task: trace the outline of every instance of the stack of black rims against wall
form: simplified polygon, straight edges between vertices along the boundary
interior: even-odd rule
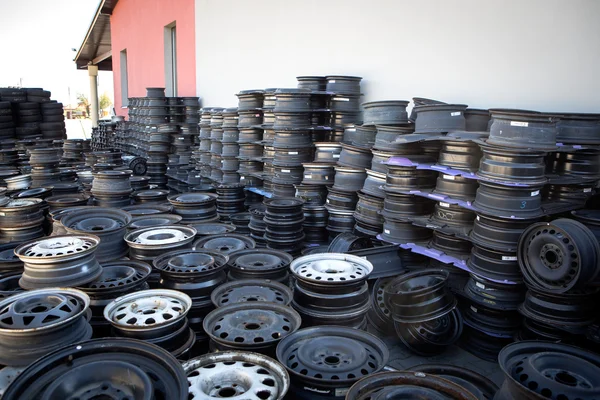
[[[425,356],[430,356],[442,353],[446,348],[460,339],[463,327],[462,315],[457,307],[457,300],[447,286],[449,272],[437,269],[423,269],[401,275],[385,285],[383,295],[383,300],[393,322],[397,336],[412,352]]]
[[[243,90],[237,94],[238,100],[238,111],[240,114],[237,121],[237,125],[239,133],[237,138],[238,148],[238,157],[237,172],[239,176],[239,182],[248,187],[257,187],[262,186],[263,159],[263,146],[272,145],[272,138],[266,137],[266,129],[271,127],[273,123],[272,108],[267,111],[264,100],[266,95],[264,90]],[[252,203],[259,201],[260,196],[253,192],[247,192],[248,200]]]
[[[363,104],[364,113],[363,124],[352,129],[347,129],[344,138],[344,143],[361,148],[370,148],[372,156],[370,164],[366,169],[367,176],[363,186],[358,195],[359,197],[354,215],[356,222],[354,229],[356,234],[373,238],[382,232],[384,220],[382,214],[386,196],[384,189],[388,168],[385,163],[389,161],[391,157],[412,154],[418,154],[420,150],[418,144],[399,144],[395,141],[401,134],[412,133],[412,128],[409,124],[406,108],[408,101],[397,100],[377,101]]]
[[[249,158],[246,160],[240,159],[240,168],[256,169],[256,172],[240,173],[245,178],[247,186],[260,186],[262,183],[262,189],[268,193],[273,193],[273,188],[274,168],[273,164],[274,158],[274,150],[273,145],[275,134],[274,128],[275,120],[274,110],[276,103],[275,93],[277,88],[268,88],[264,90],[262,106],[263,120],[262,124],[258,130],[244,130],[240,136],[240,143],[245,142],[246,151],[259,152],[255,146],[250,146],[250,144],[259,145],[263,147],[259,157]]]
[[[237,171],[239,168],[239,161],[237,158],[239,154],[239,144],[237,143],[239,139],[238,120],[238,112],[237,108],[228,108],[223,111],[223,123],[222,125],[223,133],[221,137],[221,160],[219,166],[221,170],[223,184],[235,184],[240,182],[240,177]]]
[[[292,197],[276,197],[278,198],[265,199],[264,204],[266,208],[263,220],[265,225],[265,233],[266,247],[270,249],[283,251],[291,254],[297,256],[302,249],[305,236],[303,228],[303,223],[305,219],[302,209],[304,202],[300,199]]]
[[[275,93],[275,106],[274,110],[275,118],[274,128],[275,134],[273,142],[273,161],[274,175],[272,180],[273,184],[273,196],[278,197],[293,197],[296,191],[294,185],[299,184],[303,181],[303,163],[311,162],[313,155],[313,145],[311,131],[311,93],[310,89],[277,89]]]
[[[222,126],[222,121],[218,121],[217,113],[222,112],[224,108],[212,107],[205,107],[201,109],[200,121],[199,124],[200,130],[199,137],[200,141],[199,146],[199,153],[197,160],[196,169],[199,169],[202,183],[212,182],[211,178],[212,166],[212,155],[211,151],[212,139],[213,112],[215,115],[214,123],[216,128],[220,127],[216,125],[220,122]]]
[[[353,232],[355,225],[354,213],[358,199],[357,193],[363,186],[367,176],[366,169],[370,167],[371,159],[370,149],[374,143],[369,139],[367,131],[355,134],[363,128],[356,125],[360,121],[359,112],[361,92],[360,87],[360,82],[362,78],[349,76],[327,76],[326,90],[330,95],[327,99],[328,108],[330,112],[330,129],[326,136],[334,144],[319,143],[314,161],[335,164],[331,172],[331,164],[327,170],[329,174],[333,174],[333,186],[327,186],[326,208],[328,212],[328,219],[327,230],[331,239],[343,232]]]
[[[464,288],[462,303],[466,327],[461,343],[464,348],[481,358],[493,361],[504,346],[512,341],[521,327],[522,320],[517,310],[525,295],[522,275],[518,268],[517,246],[519,237],[524,229],[543,216],[541,205],[543,185],[546,181],[544,159],[545,151],[555,146],[556,131],[552,119],[545,115],[509,110],[491,110],[490,133],[484,144],[480,144],[482,155],[478,171],[479,183],[474,203],[476,216],[470,236],[473,246],[467,265],[472,274]]]
[[[208,177],[215,183],[222,183],[223,175],[221,167],[221,155],[223,146],[221,142],[223,135],[223,113],[224,109],[220,108],[211,108],[210,131],[210,146],[209,150],[210,154],[210,160],[209,164],[210,168]]]
[[[245,194],[244,185],[240,183],[235,184],[222,184],[217,187],[217,203],[216,201],[218,215],[221,221],[228,222],[231,215],[237,214],[245,211]]]
[[[559,340],[581,346],[589,347],[591,343],[586,342],[586,336],[598,345],[597,327],[592,325],[596,316],[594,304],[599,298],[598,282],[600,282],[600,248],[597,234],[587,226],[594,228],[594,224],[590,224],[590,212],[585,210],[574,212],[575,217],[584,223],[565,218],[558,218],[548,223],[544,222],[534,223],[525,230],[519,239],[518,252],[519,265],[527,288],[524,302],[520,305],[518,310],[525,318],[523,327],[519,335],[521,339]],[[598,219],[596,214],[595,223]]]

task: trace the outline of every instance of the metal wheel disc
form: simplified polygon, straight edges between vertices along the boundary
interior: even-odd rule
[[[291,308],[277,304],[262,302],[250,302],[248,303],[234,303],[218,308],[207,315],[203,322],[204,330],[215,342],[237,347],[243,347],[263,346],[275,343],[284,337],[294,332],[300,327],[301,319],[298,313]]]
[[[273,270],[283,268],[287,268],[293,259],[293,257],[287,253],[274,250],[262,249],[251,249],[231,253],[229,263],[230,267],[242,270],[254,270],[258,271]]]
[[[175,276],[196,277],[208,274],[212,274],[221,270],[227,265],[228,257],[216,251],[201,249],[199,250],[179,250],[166,253],[154,259],[153,263],[154,267],[162,272]]]
[[[192,241],[196,233],[195,229],[183,226],[172,225],[172,226],[146,228],[135,230],[125,236],[125,240],[130,247],[145,249],[149,248],[152,249],[164,246],[183,245]]]
[[[437,364],[422,364],[410,368],[410,371],[417,372],[422,372],[428,374],[434,374],[440,377],[451,381],[468,390],[479,399],[486,399],[491,400],[499,389],[497,385],[487,378],[476,372],[463,368],[451,365]]]
[[[181,222],[182,218],[181,216],[172,214],[151,214],[153,215],[140,216],[133,218],[132,222],[128,226],[129,229],[141,229],[151,227],[161,226],[168,225],[173,225]]]
[[[371,400],[402,399],[417,399],[440,400],[452,399],[457,400],[474,400],[479,399],[474,395],[455,383],[432,374],[428,374],[421,372],[411,372],[400,371],[396,372],[387,372],[374,374],[364,378],[359,381],[352,386],[346,395],[346,400]]]
[[[15,378],[4,394],[3,400],[34,399],[42,400],[76,398],[83,400],[98,399],[116,400],[133,399],[137,400],[164,399],[183,400],[187,398],[188,388],[183,369],[177,360],[165,350],[151,344],[131,339],[115,339],[111,338],[87,341],[67,346],[45,356],[31,365]]]
[[[0,332],[13,333],[38,332],[44,330],[49,330],[82,316],[90,304],[90,299],[86,294],[78,290],[66,289],[42,289],[24,292],[10,297],[0,302]]]
[[[238,398],[246,400],[282,400],[289,388],[289,376],[287,372],[280,364],[268,357],[257,353],[228,351],[204,355],[186,362],[183,365],[189,384],[189,400],[207,400],[217,398]]]
[[[214,235],[210,235],[202,238],[193,243],[193,250],[201,249],[205,249],[218,251],[224,254],[229,254],[241,250],[254,248],[256,244],[253,239],[243,235],[235,234],[231,234]]]
[[[316,384],[329,384],[338,387],[347,387],[362,377],[377,372],[383,368],[387,362],[389,355],[386,345],[378,338],[370,334],[352,328],[333,326],[320,326],[300,330],[281,341],[277,348],[277,359],[285,365],[294,380]]]
[[[501,392],[511,397],[500,397],[501,399],[508,398],[541,398],[564,399],[592,399],[600,397],[600,356],[575,347],[562,344],[546,342],[524,341],[507,345],[500,353],[498,358],[500,366],[506,376]]]
[[[548,223],[538,223],[531,226],[522,234],[519,241],[518,256],[519,264],[526,280],[537,287],[546,290],[562,293],[574,288],[594,281],[600,273],[600,245],[591,231],[582,224],[573,220],[563,219],[558,219]]]
[[[87,207],[68,214],[60,220],[64,227],[75,230],[93,234],[96,232],[101,233],[115,231],[125,227],[131,222],[132,216],[124,211],[118,209],[101,207]]]
[[[197,230],[197,235],[200,236],[218,235],[223,234],[235,232],[236,228],[234,225],[219,223],[200,223],[191,225]]]
[[[178,291],[162,289],[156,289],[152,290],[146,290],[133,293],[117,298],[106,306],[104,310],[104,318],[120,330],[145,330],[159,328],[175,324],[185,317],[192,305],[192,301],[190,297],[183,293]]]
[[[285,305],[289,305],[292,299],[292,292],[288,287],[278,282],[268,280],[256,279],[257,280],[248,279],[246,280],[237,280],[226,283],[213,290],[211,297],[213,303],[217,308],[228,304],[250,302],[270,302]]]
[[[128,212],[131,216],[135,217],[136,216],[158,214],[162,214],[171,212],[173,208],[171,205],[160,205],[140,204],[129,206],[120,208],[124,211]]]
[[[100,241],[96,236],[72,235],[63,235],[39,239],[35,241],[24,244],[15,249],[15,254],[21,259],[25,261],[29,259],[40,258],[47,259],[51,257],[57,258],[70,257],[87,251],[93,249],[98,246]]]
[[[333,283],[349,283],[366,280],[368,276],[373,270],[373,265],[368,261],[360,257],[345,254],[331,253],[325,253],[300,257],[294,260],[290,266],[292,272],[296,278],[312,282]]]
[[[102,274],[94,281],[83,287],[86,292],[103,292],[112,291],[115,289],[126,290],[132,286],[138,285],[149,278],[151,271],[151,267],[146,263],[135,261],[117,261],[109,263],[102,264]]]

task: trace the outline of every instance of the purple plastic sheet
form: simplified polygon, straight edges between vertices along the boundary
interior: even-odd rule
[[[259,194],[265,197],[270,198],[274,195],[273,194],[272,192],[268,192],[260,188],[254,187],[247,187],[246,190]]]
[[[517,284],[513,281],[492,279],[472,271],[468,266],[466,261],[449,255],[441,251],[414,243],[393,243],[403,249],[412,251],[411,252],[423,255],[441,262],[445,264],[450,264],[467,272],[481,277],[490,281],[502,284]],[[389,241],[382,238],[380,233],[377,237],[377,239],[387,243],[391,243]]]

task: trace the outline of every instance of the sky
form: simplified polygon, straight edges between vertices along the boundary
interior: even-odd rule
[[[52,98],[64,103],[76,105],[77,92],[89,96],[89,78],[86,70],[78,70],[73,60],[77,52],[71,49],[79,49],[101,0],[0,0],[0,87],[13,86],[35,87],[41,87],[52,92]],[[100,71],[98,78],[99,94],[106,92],[113,99],[112,72]]]

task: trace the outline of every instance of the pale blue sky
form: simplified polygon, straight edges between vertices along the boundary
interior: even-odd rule
[[[72,48],[79,49],[99,3],[99,0],[0,0],[0,87],[18,85],[21,79],[24,87],[42,87],[52,92],[52,97],[66,104],[69,103],[69,87],[71,103],[75,103],[77,91],[89,94],[89,79],[86,70],[77,70],[73,61],[76,53]],[[101,72],[99,78],[99,93],[107,91],[112,99],[112,72]]]

